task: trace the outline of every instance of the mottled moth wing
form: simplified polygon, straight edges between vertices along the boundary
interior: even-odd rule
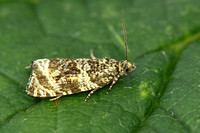
[[[28,85],[26,90],[29,95],[32,95],[36,97],[52,97],[72,94],[85,91],[96,89],[100,88],[108,84],[113,81],[114,77],[119,74],[119,70],[118,66],[119,62],[113,59],[84,59],[62,58],[56,58],[54,59],[40,59],[33,61],[31,66],[33,69],[32,73],[30,77]]]

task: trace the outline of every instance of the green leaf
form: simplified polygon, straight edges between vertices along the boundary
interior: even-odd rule
[[[99,1],[65,0],[2,0],[0,3],[0,132],[19,132],[24,133],[28,132],[33,133],[38,132],[49,133],[53,132],[66,133],[93,132],[98,133],[107,132],[111,133],[142,132],[198,132],[200,128],[200,50],[200,2],[197,0],[170,0],[166,1],[154,0],[136,0],[132,1],[112,0],[107,1],[103,0]],[[92,95],[87,102],[83,102],[89,92],[86,92],[62,97],[55,103],[49,101],[49,98],[37,98],[27,95],[25,90],[31,70],[26,68],[32,60],[46,58],[90,58],[89,51],[92,48],[96,57],[101,58],[107,57],[119,60],[125,60],[122,26],[121,27],[122,9],[125,13],[125,23],[127,32],[128,50],[128,55],[129,61],[136,64],[136,70],[120,78],[107,96],[106,92],[109,86],[104,87]]]

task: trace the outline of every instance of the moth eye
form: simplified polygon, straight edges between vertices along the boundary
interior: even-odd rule
[[[130,70],[127,68],[126,71],[127,72]]]

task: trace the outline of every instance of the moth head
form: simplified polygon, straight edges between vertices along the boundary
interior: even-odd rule
[[[129,72],[133,71],[136,67],[134,64],[129,63],[131,62],[128,62],[127,50],[128,52],[127,48],[127,44],[126,33],[124,21],[124,10],[122,13],[122,24],[124,36],[125,51],[125,59],[127,60],[121,61],[119,63],[119,72],[120,76],[121,76]]]
[[[129,72],[133,71],[136,67],[134,64],[132,64],[126,60],[125,61],[121,61],[119,64],[119,73],[121,76]]]

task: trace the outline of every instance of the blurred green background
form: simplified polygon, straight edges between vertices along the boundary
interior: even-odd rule
[[[61,133],[86,133],[90,132],[101,133],[162,132],[200,132],[200,17],[200,4],[199,0],[111,0],[108,1],[104,0],[91,1],[87,0],[0,0],[0,132],[5,133],[17,132],[24,133],[28,132],[33,133],[37,132],[48,133],[58,132]],[[118,60],[125,60],[125,54],[121,17],[124,9],[128,46],[128,55],[129,61],[136,64],[136,70],[121,78],[113,87],[108,96],[106,92],[109,86],[107,86],[94,93],[87,102],[83,102],[89,92],[81,93],[60,98],[57,105],[53,102],[49,102],[49,98],[36,98],[27,95],[25,91],[31,69],[25,69],[32,60],[46,58],[90,58],[89,50],[93,48],[94,54],[97,58],[102,58],[106,57]]]

